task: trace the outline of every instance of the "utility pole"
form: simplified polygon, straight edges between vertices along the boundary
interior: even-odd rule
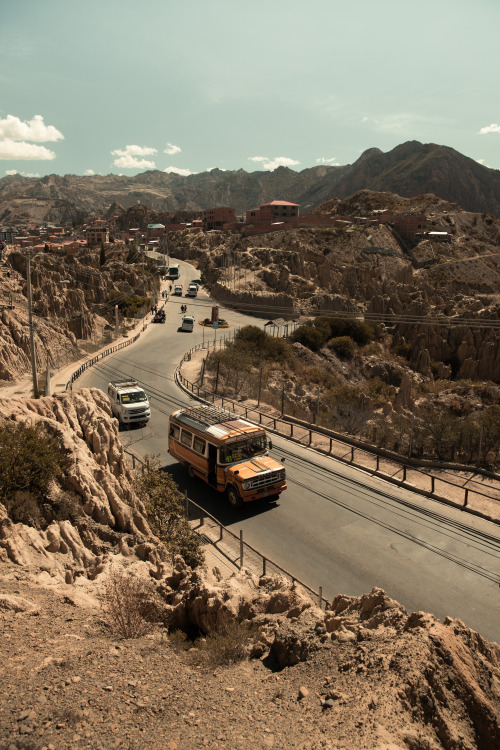
[[[51,376],[50,367],[49,354],[48,349],[46,353],[47,358],[46,365],[46,379],[45,392],[45,396],[50,396],[51,394]]]
[[[36,358],[34,339],[34,330],[32,308],[31,268],[31,262],[32,256],[30,251],[28,249],[26,257],[27,263],[27,285],[28,307],[29,334],[30,336],[30,349],[33,385],[34,398],[38,398],[38,386]]]

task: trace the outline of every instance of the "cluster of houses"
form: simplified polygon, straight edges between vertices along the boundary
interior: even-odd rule
[[[388,210],[375,210],[368,216],[349,217],[338,215],[300,214],[300,204],[279,200],[274,200],[263,204],[259,208],[248,210],[245,217],[236,217],[235,210],[229,207],[218,207],[202,211],[200,217],[189,222],[172,224],[149,224],[145,231],[139,228],[118,231],[114,222],[97,219],[93,220],[81,230],[76,231],[54,226],[40,227],[0,228],[0,243],[23,247],[33,247],[52,251],[57,250],[71,254],[76,252],[84,245],[92,247],[101,246],[109,242],[111,231],[114,241],[131,241],[143,247],[153,248],[159,244],[162,238],[172,232],[186,231],[193,232],[239,231],[247,236],[272,232],[291,227],[307,227],[316,228],[325,227],[342,228],[353,231],[355,226],[384,224],[392,227],[403,239],[414,240],[420,236],[447,242],[452,238],[447,232],[428,232],[426,215],[408,214],[397,214]]]

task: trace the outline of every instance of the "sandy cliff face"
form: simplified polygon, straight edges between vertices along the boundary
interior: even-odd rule
[[[67,364],[81,356],[83,343],[103,343],[107,321],[111,321],[114,328],[114,309],[115,297],[119,303],[128,297],[147,295],[152,298],[157,292],[158,282],[157,277],[146,274],[143,281],[142,269],[124,261],[127,249],[107,249],[106,265],[96,268],[99,255],[96,251],[82,251],[77,258],[41,253],[32,261],[32,289],[35,355],[39,375],[45,371],[47,360],[53,370]],[[0,309],[0,381],[13,382],[31,372],[29,340],[27,289],[27,262],[20,253],[13,251],[8,254],[8,265],[4,266],[0,282],[0,291],[4,300],[13,305]],[[120,322],[124,317],[120,312]]]
[[[13,423],[43,424],[51,436],[55,437],[69,461],[70,469],[51,490],[53,498],[64,496],[76,507],[78,520],[72,525],[69,520],[54,521],[44,530],[12,523],[4,511],[0,525],[0,548],[3,552],[3,559],[23,566],[47,567],[55,578],[63,580],[80,575],[92,578],[102,561],[102,556],[115,545],[126,554],[134,548],[152,540],[150,552],[158,547],[150,531],[143,507],[134,493],[123,449],[118,436],[117,424],[111,416],[108,399],[100,390],[94,389],[42,399],[0,399],[0,413],[3,419]]]

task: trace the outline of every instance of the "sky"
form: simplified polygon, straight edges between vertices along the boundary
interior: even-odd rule
[[[217,168],[224,170],[269,171],[283,165],[298,171],[321,164],[340,165],[353,164],[366,149],[376,147],[385,152],[409,140],[446,145],[493,169],[500,169],[500,0],[305,0],[139,0],[0,0],[0,178],[16,172],[27,176],[114,174],[134,175],[152,169],[187,175]]]

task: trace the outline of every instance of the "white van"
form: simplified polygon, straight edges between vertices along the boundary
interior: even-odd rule
[[[184,317],[183,315],[181,329],[183,331],[193,332],[194,322],[194,317],[189,315],[185,315]]]
[[[108,396],[110,400],[113,416],[117,418],[120,425],[140,424],[145,425],[149,420],[151,416],[150,406],[148,398],[144,391],[135,380],[130,380],[126,381],[116,381],[108,383]]]
[[[190,283],[187,292],[186,291],[186,296],[192,297],[196,297],[198,292],[198,288],[196,284]]]

